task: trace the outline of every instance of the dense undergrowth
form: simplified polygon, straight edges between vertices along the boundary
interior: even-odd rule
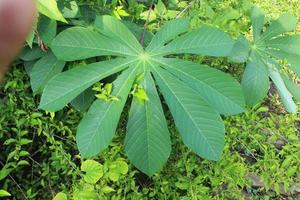
[[[103,175],[96,184],[86,183],[85,174],[80,167],[82,163],[75,142],[75,134],[77,125],[83,114],[70,107],[56,113],[47,113],[37,109],[40,96],[33,96],[28,78],[21,62],[16,61],[0,87],[0,187],[6,190],[12,194],[11,199],[51,199],[59,192],[64,192],[69,198],[86,199],[295,199],[299,198],[300,178],[299,170],[300,166],[299,138],[300,124],[300,115],[287,114],[279,102],[278,94],[271,89],[269,93],[269,98],[260,104],[240,115],[225,118],[226,132],[226,140],[222,158],[218,163],[202,159],[190,151],[183,144],[177,133],[173,122],[168,118],[172,142],[172,154],[164,169],[150,178],[135,169],[129,162],[124,154],[123,142],[125,131],[127,114],[126,109],[122,116],[117,135],[110,147],[94,159],[102,165]],[[195,4],[180,14],[192,17],[193,26],[197,27],[204,23],[212,24],[228,32],[234,37],[241,33],[249,33],[250,20],[247,16],[249,5],[243,1],[233,0],[221,1],[203,1],[200,7]],[[288,11],[298,14],[298,0],[278,0],[273,2],[256,0],[252,2],[262,7],[267,13],[268,20],[275,18],[283,12]],[[224,59],[215,59],[196,56],[185,56],[184,58],[200,62],[208,63],[212,66],[222,66],[221,70],[229,72],[239,79],[243,70],[241,65],[231,64]],[[143,12],[147,12],[147,7],[126,8],[124,3],[124,9],[129,13],[132,20],[139,19]],[[148,27],[152,30],[156,30],[163,21],[173,17],[174,13],[168,14],[163,14],[152,21]],[[170,4],[170,10],[177,4]],[[92,4],[87,1],[81,1],[88,4]],[[184,10],[183,6],[177,10]]]

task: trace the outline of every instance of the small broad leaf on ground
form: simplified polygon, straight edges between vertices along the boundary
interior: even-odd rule
[[[81,171],[85,172],[84,179],[87,183],[95,184],[96,182],[100,180],[100,179],[103,175],[103,166],[99,163],[93,160],[87,160],[83,162],[81,166]]]
[[[61,192],[57,193],[53,199],[54,200],[68,200],[67,195],[65,193]]]

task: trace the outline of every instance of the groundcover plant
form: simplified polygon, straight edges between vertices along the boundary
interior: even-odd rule
[[[269,77],[272,80],[277,89],[283,103],[287,111],[291,113],[297,113],[297,107],[293,99],[300,102],[300,89],[293,81],[288,70],[292,70],[295,74],[294,77],[300,75],[300,70],[299,66],[300,60],[300,35],[288,35],[284,33],[295,31],[297,22],[297,18],[291,14],[287,13],[281,16],[263,31],[265,22],[265,16],[262,10],[255,6],[252,11],[251,18],[253,30],[254,41],[250,42],[243,35],[239,38],[234,48],[230,59],[237,62],[248,62],[242,79],[242,84],[247,104],[253,106],[266,97],[270,87]],[[286,60],[289,64],[288,69],[284,68],[285,65],[280,64],[282,60]]]
[[[125,143],[125,150],[128,157],[135,166],[146,174],[151,175],[160,169],[169,157],[171,149],[171,141],[158,90],[161,93],[172,115],[179,132],[186,146],[205,159],[216,160],[220,158],[224,143],[224,125],[220,114],[229,115],[243,112],[245,104],[242,89],[238,82],[230,76],[218,70],[199,64],[170,57],[169,55],[184,54],[195,54],[224,57],[229,55],[235,42],[227,34],[218,29],[207,26],[189,32],[189,19],[178,19],[167,22],[155,35],[149,45],[144,49],[135,36],[118,20],[110,16],[98,16],[93,28],[75,27],[67,29],[59,34],[52,42],[51,49],[60,60],[72,61],[101,56],[112,56],[104,61],[78,66],[54,76],[46,85],[41,98],[40,108],[52,112],[58,111],[87,89],[93,86],[100,92],[97,98],[84,116],[78,127],[76,138],[78,147],[83,158],[95,156],[109,145],[113,138],[122,112],[128,96],[133,96],[129,113]],[[103,86],[99,81],[114,74],[116,78],[114,81]]]

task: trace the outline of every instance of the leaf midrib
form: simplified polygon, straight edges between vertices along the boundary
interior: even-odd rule
[[[77,85],[77,87],[73,87],[72,90],[69,91],[62,96],[51,101],[46,104],[45,104],[41,107],[47,107],[47,106],[52,104],[54,102],[58,101],[62,99],[66,96],[75,91],[81,87],[88,85],[92,82],[94,82],[99,79],[99,76],[96,77],[96,78],[89,80],[90,81],[86,83],[81,85]],[[119,68],[119,70],[122,70],[123,67],[124,69],[126,65],[127,66],[135,62],[135,60],[130,60],[132,61],[125,62],[117,68]],[[109,73],[107,70],[106,74],[110,74],[112,70],[111,69]],[[103,77],[105,77],[108,75],[103,75]],[[54,76],[53,78],[55,78]]]
[[[110,102],[108,106],[105,107],[107,108],[105,112],[106,113],[104,113],[99,121],[99,122],[95,130],[96,131],[93,131],[94,134],[90,137],[92,137],[90,141],[87,146],[87,150],[88,149],[90,145],[99,131],[99,127],[101,127],[102,121],[107,118],[105,118],[105,117],[112,106],[114,102]],[[120,87],[120,90],[113,96],[118,96],[123,92],[123,88],[124,88],[128,85],[124,84]],[[137,69],[133,69],[133,70],[130,74],[126,79],[124,82],[129,82],[127,81],[131,78],[132,72],[133,74],[136,70]]]
[[[221,96],[229,101],[234,102],[231,99],[224,95],[214,88],[208,84],[192,76],[191,76],[187,73],[185,71],[179,70],[175,68],[170,65],[166,64],[162,62],[160,62],[161,60],[154,59],[156,60],[154,61],[156,61],[163,65],[167,67],[169,67],[176,70],[177,71],[182,73],[189,78],[201,83],[202,84],[208,87],[217,93]],[[239,106],[240,105],[234,103],[234,105],[238,106],[239,108],[243,110],[243,108]]]
[[[176,99],[179,104],[188,115],[190,119],[194,125],[199,131],[200,129],[199,133],[201,133],[202,137],[207,142],[208,146],[213,154],[214,154],[215,159],[216,158],[218,157],[216,153],[214,151],[210,143],[206,137],[203,133],[202,129],[199,126],[198,128],[196,121],[195,123],[193,116],[192,118],[189,112],[187,112],[187,111],[180,101],[178,99],[177,95],[170,89],[169,89]],[[156,67],[151,64],[152,65],[152,69],[154,69],[157,74],[158,74],[164,82],[168,88],[170,88],[164,78],[160,75],[159,74],[159,72],[157,72],[155,68]]]

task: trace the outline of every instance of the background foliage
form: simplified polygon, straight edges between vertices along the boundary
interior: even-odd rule
[[[16,61],[13,67],[0,87],[0,197],[3,189],[7,191],[12,195],[11,199],[53,199],[57,193],[62,192],[57,198],[64,199],[64,194],[71,199],[227,199],[296,199],[299,195],[300,179],[299,181],[300,156],[299,147],[300,115],[287,114],[279,102],[278,94],[271,89],[269,93],[269,99],[240,115],[225,118],[226,130],[226,142],[221,161],[215,162],[204,160],[188,150],[183,144],[177,133],[172,121],[168,121],[170,129],[173,149],[171,156],[164,170],[149,178],[130,165],[124,153],[123,141],[125,132],[126,111],[124,112],[114,141],[105,152],[94,159],[97,163],[92,162],[86,163],[81,161],[76,148],[74,135],[76,127],[82,116],[78,111],[70,107],[54,114],[41,111],[37,109],[39,96],[33,96],[28,77],[23,68],[23,61]],[[180,1],[171,0],[156,2],[155,16],[152,16],[149,26],[150,30],[157,30],[163,22],[177,15],[191,16],[194,28],[204,24],[212,24],[228,32],[233,36],[237,36],[241,33],[247,33],[250,38],[249,2],[240,0],[218,0],[202,1],[201,6],[195,1]],[[132,1],[82,1],[77,1],[84,11],[81,20],[73,19],[70,23],[75,24],[88,23],[94,12],[110,14],[143,24],[148,10],[149,3]],[[256,4],[264,9],[267,15],[267,21],[276,18],[286,10],[298,15],[298,0],[285,0],[267,1],[253,0]],[[232,73],[236,78],[240,78],[244,66],[229,63],[224,59],[205,58],[198,56],[184,56],[182,57],[216,66],[222,66],[221,70]],[[95,179],[88,179],[90,173]]]

